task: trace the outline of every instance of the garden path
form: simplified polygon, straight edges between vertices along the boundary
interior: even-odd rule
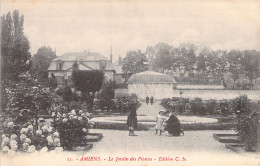
[[[36,155],[29,154],[26,156],[22,156],[23,161],[21,163],[21,156],[12,160],[12,165],[9,161],[8,165],[17,166],[23,163],[28,166],[33,166],[37,165],[44,166],[48,165],[49,166],[81,166],[91,165],[95,166],[112,165],[110,166],[119,165],[130,165],[137,166],[152,165],[165,166],[172,165],[176,166],[193,165],[199,166],[202,165],[217,165],[215,166],[224,165],[259,165],[259,155],[255,153],[250,153],[240,152],[236,153],[228,149],[226,149],[224,144],[217,141],[212,137],[213,133],[235,133],[231,130],[213,131],[215,130],[191,131],[185,132],[185,136],[175,137],[168,137],[168,133],[163,133],[162,136],[154,135],[154,131],[136,131],[137,137],[128,137],[128,131],[116,130],[108,130],[92,129],[91,133],[103,133],[103,137],[99,142],[95,142],[93,148],[89,151],[83,151],[71,152],[67,151],[59,153],[51,153]],[[116,162],[117,157],[121,158],[125,157],[129,158],[134,157],[138,159],[132,162],[128,161],[122,161]],[[79,161],[83,156],[87,158],[99,157],[101,161]],[[170,158],[174,161],[159,161],[160,157]],[[142,159],[151,157],[152,161],[146,161]],[[183,161],[175,161],[183,158],[187,159]],[[74,160],[68,163],[68,158],[72,159]],[[109,160],[109,158],[114,158],[114,161]]]
[[[139,116],[143,115],[148,116],[157,116],[160,110],[166,110],[160,105],[160,101],[156,101],[152,106],[149,102],[148,106],[145,102],[140,103],[142,104],[137,110],[137,115]]]

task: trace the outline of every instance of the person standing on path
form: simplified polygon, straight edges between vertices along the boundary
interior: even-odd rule
[[[146,100],[147,106],[149,103],[149,97],[147,95]]]
[[[129,131],[129,136],[138,136],[134,134],[134,131],[137,127],[137,117],[136,110],[136,106],[133,104],[131,107],[127,120],[127,123]]]
[[[150,98],[150,102],[152,106],[153,105],[154,99],[152,95]]]

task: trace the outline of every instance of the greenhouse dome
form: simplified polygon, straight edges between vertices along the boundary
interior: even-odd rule
[[[142,100],[146,98],[146,96],[150,97],[152,96],[156,99],[158,100],[169,97],[172,97],[173,93],[173,84],[177,83],[176,82],[175,79],[171,76],[164,74],[152,71],[144,71],[146,72],[137,73],[131,76],[128,81],[128,89],[129,93],[134,93]]]
[[[152,71],[144,71],[146,72],[137,73],[133,75],[129,78],[128,83],[132,84],[135,83],[176,83],[175,79],[171,76],[164,74]]]

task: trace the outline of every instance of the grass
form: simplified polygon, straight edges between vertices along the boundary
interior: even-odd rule
[[[185,131],[194,130],[230,130],[235,129],[235,124],[231,123],[227,123],[223,124],[219,123],[213,124],[209,124],[198,123],[194,124],[181,124],[181,128]],[[128,130],[128,126],[126,124],[119,123],[101,122],[96,122],[93,127],[95,129],[104,129],[121,130]],[[153,129],[155,125],[146,125],[138,123],[136,131],[147,131]]]

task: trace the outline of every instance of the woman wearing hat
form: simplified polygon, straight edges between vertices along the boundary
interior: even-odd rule
[[[137,119],[136,108],[134,104],[133,104],[130,109],[130,112],[127,119],[127,123],[129,130],[129,136],[136,136],[134,133],[134,131],[137,127]]]

